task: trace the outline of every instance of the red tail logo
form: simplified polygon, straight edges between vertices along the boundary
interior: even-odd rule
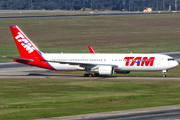
[[[32,54],[34,54],[34,50],[36,50],[40,52],[36,47],[28,38],[18,27],[18,26],[13,25],[15,26],[10,26],[11,31],[15,42],[20,55],[21,56],[26,56]]]
[[[28,53],[32,53],[35,49],[31,43],[26,39],[25,38],[19,31],[18,34],[15,38],[17,41],[21,43],[21,47],[22,45]]]

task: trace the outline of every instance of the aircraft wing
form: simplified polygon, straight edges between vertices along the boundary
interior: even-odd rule
[[[82,67],[96,66],[100,65],[101,66],[106,66],[119,67],[117,65],[111,64],[102,64],[90,63],[80,62],[76,62],[62,61],[46,61],[48,62],[52,62],[64,64],[74,65],[78,65]]]

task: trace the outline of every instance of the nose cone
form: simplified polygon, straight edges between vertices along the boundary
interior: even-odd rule
[[[179,65],[180,64],[176,61],[174,61],[173,66],[175,67]]]

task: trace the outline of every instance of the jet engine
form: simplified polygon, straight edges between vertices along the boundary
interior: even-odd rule
[[[99,75],[110,75],[114,74],[114,68],[111,66],[99,66],[99,67],[98,71]]]

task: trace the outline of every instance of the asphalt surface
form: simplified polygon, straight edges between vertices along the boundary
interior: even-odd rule
[[[114,111],[109,112],[95,113],[88,114],[76,115],[60,117],[56,117],[40,119],[35,119],[38,120],[180,120],[180,105],[172,105],[172,106],[154,107],[150,108],[134,109],[130,110]]]
[[[21,13],[19,12],[24,13],[51,13],[49,12],[54,13],[60,12],[63,13],[72,13],[75,15],[48,15],[42,16],[44,15],[38,16],[22,16],[6,17],[0,17],[0,20],[7,19],[19,19],[36,18],[47,18],[64,17],[83,17],[100,16],[114,16],[135,15],[154,15],[171,14],[180,14],[180,12],[159,12],[161,13],[155,12],[150,13],[136,12],[117,12],[113,13],[112,11],[112,13],[97,11],[93,11],[93,13],[90,13],[90,11],[66,11],[50,10],[0,10],[0,13]]]

